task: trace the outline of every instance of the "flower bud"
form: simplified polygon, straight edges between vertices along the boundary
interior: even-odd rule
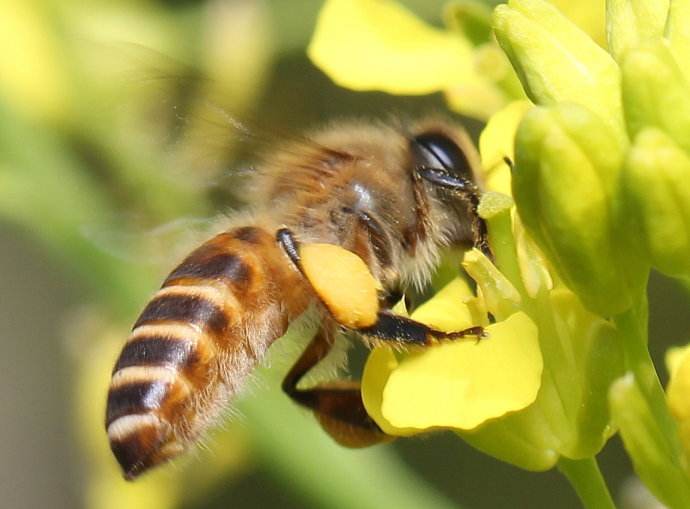
[[[552,108],[537,108],[527,113],[518,131],[516,142],[516,166],[513,177],[513,194],[522,221],[568,287],[577,293],[589,309],[605,316],[627,310],[642,285],[643,271],[628,270],[627,264],[621,264],[623,247],[615,240],[621,233],[615,222],[612,204],[617,188],[617,181],[622,158],[621,146],[604,123],[586,108],[571,104],[563,104]]]
[[[619,140],[624,140],[623,124],[619,92],[620,75],[618,67],[610,55],[593,41],[554,7],[543,0],[513,0],[507,5],[500,5],[495,9],[493,24],[498,41],[510,59],[528,95],[536,104],[548,105],[560,102],[575,102],[599,113]]]
[[[669,0],[607,0],[606,4],[607,12],[607,20],[608,47],[619,62],[625,50],[636,47],[643,41],[662,36],[669,7]]]
[[[628,132],[632,140],[644,128],[654,126],[663,130],[687,151],[690,151],[690,88],[674,58],[664,43],[660,42],[639,49],[628,51],[622,63],[622,96]]]
[[[636,473],[655,496],[666,505],[674,508],[690,507],[690,483],[682,462],[681,453],[665,434],[654,417],[644,396],[637,385],[632,374],[628,373],[613,384],[609,392],[611,411],[614,422],[618,427],[626,449],[631,457]]]
[[[622,189],[626,213],[635,220],[641,244],[646,251],[652,265],[668,275],[690,277],[690,185],[690,156],[679,147],[662,130],[649,128],[642,131],[637,137],[626,159],[622,175]]]

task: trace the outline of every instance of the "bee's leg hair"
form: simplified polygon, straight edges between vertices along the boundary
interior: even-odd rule
[[[391,436],[385,434],[367,413],[362,400],[359,382],[348,380],[333,381],[319,384],[309,389],[298,388],[297,385],[307,372],[327,355],[333,344],[335,327],[332,322],[323,325],[286,376],[282,384],[282,389],[297,403],[312,410],[322,427],[340,444],[349,447],[364,447],[392,440]]]
[[[281,228],[276,233],[276,239],[288,257],[299,271],[303,273],[302,265],[298,247],[298,243],[293,234],[288,228]]]

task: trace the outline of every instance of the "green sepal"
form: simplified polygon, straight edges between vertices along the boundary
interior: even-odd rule
[[[469,444],[487,454],[526,470],[533,471],[545,471],[554,467],[558,461],[559,455],[557,448],[559,441],[550,428],[548,422],[543,419],[542,408],[536,403],[522,411],[487,423],[475,431],[457,432]]]
[[[615,431],[610,422],[607,394],[608,388],[624,371],[625,362],[621,337],[611,323],[587,311],[571,292],[557,289],[551,292],[549,299],[549,321],[543,325],[543,334],[556,336],[566,330],[578,331],[565,341],[550,341],[550,351],[544,351],[545,361],[550,361],[554,382],[562,396],[569,395],[562,399],[564,408],[568,415],[569,431],[559,449],[562,455],[572,459],[583,459],[596,455]],[[562,345],[570,345],[570,351],[562,350]]]

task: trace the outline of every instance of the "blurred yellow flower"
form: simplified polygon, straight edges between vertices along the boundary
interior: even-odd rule
[[[454,109],[469,116],[486,119],[512,98],[524,96],[505,57],[490,38],[490,8],[480,2],[464,2],[472,5],[471,13],[455,4],[448,9],[448,23],[458,29],[438,29],[424,22],[393,0],[328,0],[321,9],[314,34],[308,49],[308,54],[312,61],[339,85],[355,90],[379,90],[394,94],[418,95],[442,91],[446,93],[449,102]],[[475,30],[476,37],[471,41],[464,33],[469,23]]]
[[[53,120],[65,113],[68,98],[67,89],[67,75],[59,63],[61,59],[57,37],[50,24],[45,7],[36,2],[3,2],[0,6],[0,46],[2,50],[0,61],[0,96],[20,107],[22,112],[43,120]]]
[[[670,379],[667,388],[667,401],[670,408],[671,412],[677,423],[681,441],[687,456],[690,457],[690,398],[687,397],[690,395],[690,345],[682,347],[674,348],[668,351],[666,355],[666,362],[668,370],[670,374]]]
[[[460,35],[431,27],[398,4],[389,0],[378,1],[364,0],[330,0],[322,8],[308,53],[314,63],[328,73],[337,84],[356,90],[384,89],[394,94],[426,94],[444,89],[465,78],[472,71],[470,62],[471,48],[469,42]]]

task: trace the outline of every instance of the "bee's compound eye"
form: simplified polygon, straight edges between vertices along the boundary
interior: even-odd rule
[[[473,177],[470,165],[464,153],[454,141],[444,134],[437,132],[427,132],[414,137],[412,140],[412,145],[416,160],[417,166],[430,168],[443,169],[450,174],[469,178]]]

